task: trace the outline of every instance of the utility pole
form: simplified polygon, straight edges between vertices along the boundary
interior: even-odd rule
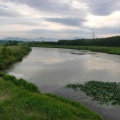
[[[93,40],[95,37],[95,32],[93,30]]]

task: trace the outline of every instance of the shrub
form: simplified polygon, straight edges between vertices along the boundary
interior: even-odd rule
[[[5,74],[3,77],[3,79],[7,81],[12,81],[13,82],[17,79],[15,77],[11,75]]]
[[[6,74],[4,72],[0,72],[0,77],[2,77]]]

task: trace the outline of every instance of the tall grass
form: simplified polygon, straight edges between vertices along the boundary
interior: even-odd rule
[[[3,77],[5,74],[6,73],[0,72],[0,77]]]
[[[5,74],[4,73],[3,79],[6,81],[10,81],[17,86],[22,89],[24,89],[28,90],[32,92],[39,92],[39,91],[36,85],[32,83],[28,82],[25,80],[21,78],[19,79],[15,79],[17,78],[11,75]]]
[[[79,103],[68,100],[63,98],[48,94],[41,94],[37,92],[31,92],[31,89],[25,87],[25,88],[21,89],[21,85],[23,87],[26,82],[22,80],[22,82],[16,84],[16,82],[15,77],[7,75],[4,75],[3,80],[0,80],[0,119],[3,120],[103,120],[103,118],[94,112],[93,112],[85,107]]]
[[[6,46],[8,47],[4,46],[5,47],[1,46],[0,47],[0,70],[2,70],[9,66],[11,64],[17,61],[21,61],[24,56],[28,54],[31,50],[31,48],[26,46]]]

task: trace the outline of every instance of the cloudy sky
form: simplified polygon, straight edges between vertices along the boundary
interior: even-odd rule
[[[0,38],[11,37],[16,37],[35,38],[39,37],[58,38],[71,38],[78,37],[91,38],[92,36],[92,32],[95,31],[96,37],[106,37],[116,35],[120,35],[120,0],[0,0]]]

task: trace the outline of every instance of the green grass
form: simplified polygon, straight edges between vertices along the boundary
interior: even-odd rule
[[[90,82],[86,82],[84,85],[80,84],[76,83],[78,84],[69,84],[65,87],[72,88],[75,90],[81,90],[87,94],[87,95],[91,97],[95,100],[102,104],[104,104],[111,105],[109,104],[115,105],[119,105],[120,107],[120,83],[113,82],[109,82],[93,81],[88,81]]]
[[[6,46],[0,46],[0,70],[2,70],[6,68],[11,64],[18,61],[21,61],[24,56],[28,54],[31,50],[31,48],[26,46],[10,46],[4,47]]]
[[[120,55],[120,47],[108,47],[94,46],[67,46],[63,45],[65,46],[61,45],[48,45],[44,44],[46,45],[42,44],[44,45],[37,45],[34,47],[40,47],[53,48],[62,48],[71,49],[84,50],[88,50],[93,51],[102,52],[110,54],[115,54]]]
[[[8,78],[2,76],[7,76],[2,74],[0,77],[0,119],[3,120],[103,120],[103,118],[94,112],[93,112],[79,103],[59,97],[54,95],[48,94],[42,94],[36,90],[36,91],[30,89],[25,87],[25,85],[24,84],[21,88],[21,84],[16,84],[15,81],[20,81],[15,78],[12,79],[14,79],[12,82],[11,76],[7,77]],[[25,84],[29,84],[27,81]]]
[[[21,87],[20,88],[28,90],[32,92],[39,92],[38,88],[32,83],[28,82],[25,80],[21,78],[17,80],[14,76],[5,74],[3,77],[4,80],[6,81],[10,81],[17,86]]]
[[[82,49],[86,50],[95,51],[102,52],[110,54],[115,54],[120,55],[120,47],[106,47],[92,46],[81,46],[77,49],[81,50]]]

